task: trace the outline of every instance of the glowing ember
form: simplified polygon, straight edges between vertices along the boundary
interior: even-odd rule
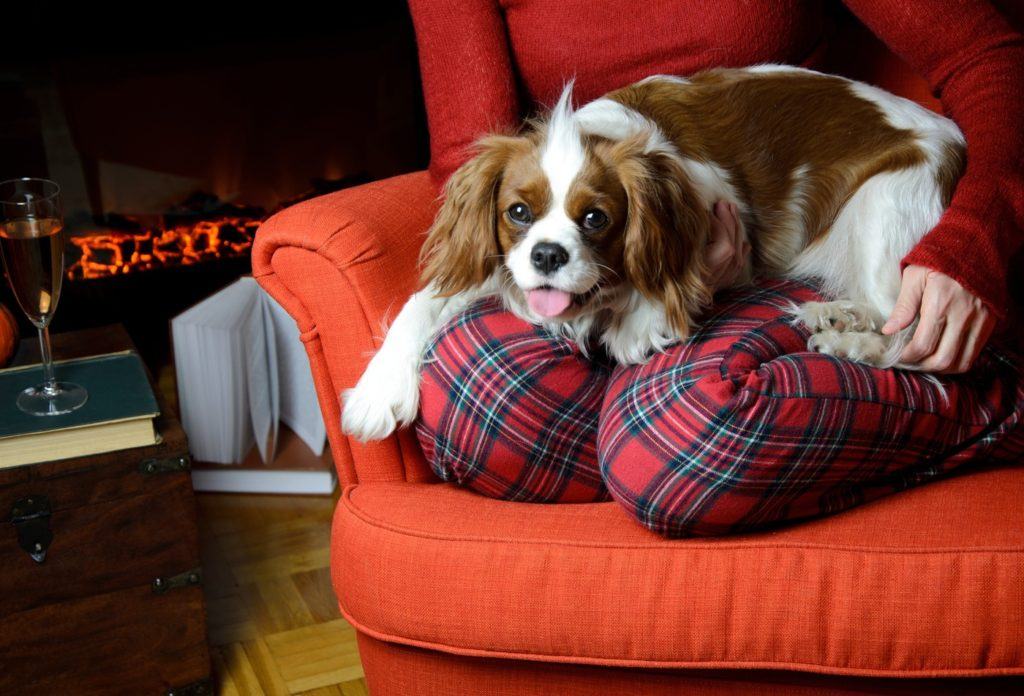
[[[242,256],[249,253],[260,220],[238,217],[227,217],[216,220],[197,222],[193,224],[181,224],[165,229],[147,229],[131,232],[109,230],[102,233],[71,237],[73,263],[68,267],[67,276],[72,280],[102,277],[180,265],[189,265],[209,260]],[[75,261],[76,252],[80,252],[80,257]]]
[[[100,278],[156,269],[201,263],[214,260],[249,256],[257,228],[269,213],[261,207],[223,201],[213,194],[197,191],[180,203],[171,207],[161,216],[163,224],[146,224],[135,217],[116,213],[106,216],[109,226],[99,230],[70,236],[67,277],[71,280]],[[368,182],[370,178],[364,172],[333,179],[314,178],[311,182],[311,188],[292,198],[280,202],[268,212],[273,213],[311,198]]]

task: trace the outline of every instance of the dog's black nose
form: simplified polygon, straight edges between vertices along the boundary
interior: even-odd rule
[[[555,272],[569,261],[569,254],[564,247],[558,244],[549,242],[542,242],[535,245],[531,252],[531,260],[533,267],[545,275],[549,275]]]

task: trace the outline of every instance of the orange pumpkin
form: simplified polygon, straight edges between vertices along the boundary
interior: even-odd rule
[[[16,319],[13,315],[4,305],[0,304],[0,367],[5,366],[13,356],[19,339],[19,331]]]

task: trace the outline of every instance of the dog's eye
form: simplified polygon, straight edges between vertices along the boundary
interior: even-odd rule
[[[592,209],[585,213],[582,220],[582,226],[588,230],[597,230],[603,228],[608,222],[608,218],[605,213],[597,209]]]
[[[507,215],[512,222],[518,225],[526,225],[531,223],[533,219],[532,213],[529,207],[523,203],[515,203],[508,208]]]

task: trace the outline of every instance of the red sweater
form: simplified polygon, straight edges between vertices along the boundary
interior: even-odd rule
[[[576,100],[583,102],[653,73],[689,74],[708,67],[774,62],[820,66],[829,21],[820,3],[786,0],[648,0],[637,2],[602,0],[465,0],[409,0],[417,31],[431,139],[431,172],[442,181],[466,158],[466,146],[482,133],[513,126],[537,104],[552,104],[566,78],[576,76]],[[937,225],[903,261],[926,266],[953,277],[979,297],[999,316],[1005,315],[1010,257],[1022,247],[1024,220],[1024,39],[988,0],[845,0],[846,6],[883,41],[927,80],[947,115],[957,123],[967,139],[968,163],[950,207]]]

